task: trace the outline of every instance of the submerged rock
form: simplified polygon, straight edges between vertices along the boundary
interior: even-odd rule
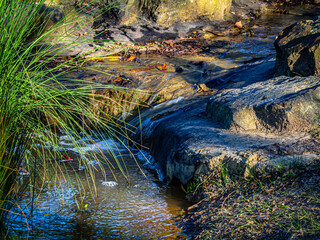
[[[306,76],[315,75],[320,76],[320,17],[313,20],[305,20],[294,24],[288,27],[281,31],[278,37],[275,42],[275,46],[277,51],[277,59],[275,67],[277,75],[297,76]]]

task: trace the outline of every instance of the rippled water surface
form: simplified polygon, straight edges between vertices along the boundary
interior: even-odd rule
[[[34,208],[31,214],[30,200],[28,196],[32,193],[27,190],[27,197],[20,204],[24,215],[18,216],[14,214],[10,215],[10,226],[19,237],[23,239],[60,239],[186,239],[174,222],[172,218],[178,214],[190,204],[185,201],[180,187],[169,187],[160,182],[157,177],[144,169],[143,164],[147,162],[136,150],[134,155],[136,159],[140,159],[143,174],[138,168],[133,158],[129,156],[124,157],[128,181],[123,176],[119,170],[113,170],[114,176],[106,169],[107,178],[100,172],[96,171],[96,189],[93,188],[93,184],[89,184],[85,172],[80,170],[77,174],[70,173],[73,188],[66,183],[62,176],[56,176],[60,183],[59,190],[60,195],[51,190],[42,189],[41,193],[35,201]],[[113,145],[111,140],[97,142],[99,147],[107,155],[107,149],[112,147],[119,153],[126,155],[123,148],[116,150],[117,146]],[[77,189],[77,178],[81,178],[81,182],[86,188],[86,194]],[[73,150],[68,141],[62,137],[61,142],[68,148]],[[84,146],[84,150],[88,152],[94,150],[93,146]],[[98,193],[96,200],[89,196],[91,191]],[[28,231],[25,222],[27,216],[32,231]],[[81,210],[78,209],[73,196],[77,196]],[[19,209],[12,210],[21,213]],[[28,218],[32,214],[32,221]],[[114,175],[118,181],[115,183]],[[40,186],[36,185],[38,191]]]

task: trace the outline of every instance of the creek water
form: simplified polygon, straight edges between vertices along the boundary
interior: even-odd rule
[[[149,169],[158,169],[152,162],[147,164],[145,158],[137,151],[133,150],[132,156],[123,148],[106,140],[95,139],[105,155],[110,157],[109,150],[114,150],[117,155],[123,155],[122,159],[128,179],[124,178],[121,172],[115,168],[112,175],[106,164],[106,177],[99,171],[95,172],[96,177],[94,189],[92,182],[84,172],[70,173],[71,187],[67,182],[63,174],[54,177],[59,181],[59,191],[53,191],[35,184],[31,191],[26,191],[26,195],[19,204],[20,209],[13,207],[12,211],[21,215],[9,214],[9,229],[21,239],[188,239],[176,225],[173,218],[190,205],[184,198],[184,194],[179,186],[168,186],[161,182],[161,174],[151,173]],[[257,58],[261,58],[275,54],[273,42],[278,32],[284,27],[296,21],[308,18],[307,16],[303,16],[298,12],[305,12],[305,9],[297,9],[297,14],[285,16],[281,15],[267,15],[257,19],[253,37],[240,36],[234,37],[218,37],[208,52],[204,54],[206,62],[210,58],[223,68],[232,68]],[[71,151],[73,147],[62,135],[61,142],[62,146]],[[39,193],[33,203],[34,207],[30,208],[32,190]],[[84,187],[86,194],[78,190],[77,184],[81,183]],[[136,162],[137,158],[143,172],[139,170]],[[91,150],[85,145],[92,154],[97,150],[93,147]],[[164,58],[158,58],[163,62],[168,60]],[[170,61],[175,61],[174,57],[170,57]],[[90,196],[90,192],[94,193],[94,197]],[[79,201],[77,206],[75,196]],[[30,221],[26,226],[26,219]],[[176,62],[182,61],[180,57]]]
[[[119,158],[123,165],[126,179],[117,167],[110,171],[106,164],[101,165],[105,170],[106,176],[97,161],[88,159],[89,164],[95,166],[95,186],[85,171],[77,171],[73,173],[70,169],[77,169],[73,162],[65,165],[69,172],[70,180],[65,179],[66,173],[58,173],[54,178],[56,189],[54,190],[35,183],[30,191],[26,191],[25,196],[19,203],[19,207],[11,210],[22,215],[10,214],[9,219],[9,228],[20,239],[187,239],[176,225],[173,218],[181,213],[190,204],[185,199],[180,186],[167,186],[159,180],[160,176],[147,170],[156,167],[146,152],[133,151],[129,152],[118,144],[109,139],[105,140],[94,139],[97,143],[94,145],[90,144],[82,146],[81,152],[89,156],[96,153],[97,146],[112,163],[111,151],[113,155],[123,155]],[[73,147],[67,136],[60,136],[60,145],[76,161],[77,155],[72,153],[80,150]],[[31,197],[33,190],[37,196],[31,208]],[[76,187],[80,184],[84,186],[82,190]],[[27,177],[23,177],[22,181],[27,183]],[[140,171],[135,160],[139,161]],[[62,162],[57,164],[64,166]],[[74,200],[78,200],[78,206]],[[28,219],[28,225],[25,224]],[[69,181],[72,183],[70,187]]]

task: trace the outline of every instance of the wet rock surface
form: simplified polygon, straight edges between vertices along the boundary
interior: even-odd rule
[[[272,3],[268,2],[253,0],[233,0],[232,3],[231,10],[230,8],[230,13],[237,17],[241,19],[250,19],[258,17],[262,12],[267,10],[267,8],[271,8],[271,4]]]

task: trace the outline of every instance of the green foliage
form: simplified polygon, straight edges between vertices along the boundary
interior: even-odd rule
[[[195,190],[197,186],[196,182],[192,181],[190,181],[187,185],[187,192]]]
[[[69,178],[66,164],[59,164],[55,161],[47,161],[51,159],[61,160],[65,152],[54,151],[59,147],[59,131],[64,132],[72,142],[79,153],[84,156],[81,149],[81,139],[86,138],[91,144],[95,144],[92,133],[97,133],[107,138],[114,138],[121,142],[121,137],[127,138],[126,131],[121,129],[123,123],[111,116],[100,114],[99,110],[92,108],[92,100],[95,96],[96,91],[104,89],[116,89],[120,91],[125,91],[125,89],[77,79],[69,80],[63,79],[63,74],[77,70],[81,62],[75,63],[82,58],[67,60],[52,67],[50,64],[58,54],[62,53],[77,44],[84,42],[80,39],[63,47],[56,48],[55,46],[66,38],[65,34],[59,37],[50,38],[56,29],[70,24],[75,19],[74,15],[48,29],[48,21],[44,21],[40,24],[37,19],[46,19],[46,13],[43,1],[27,0],[0,0],[0,57],[0,181],[0,222],[4,225],[10,206],[17,205],[19,199],[23,193],[23,186],[17,183],[19,178],[19,166],[21,165],[30,173],[29,180],[31,193],[38,194],[32,189],[35,181],[46,182],[51,182],[53,189],[63,196],[58,187],[62,180],[71,183]],[[103,162],[94,154],[89,157],[97,160],[99,166],[93,166],[88,163],[87,157],[78,157],[77,162],[87,173],[87,180],[90,187],[90,193],[83,193],[94,197],[98,194],[95,188],[94,172],[99,169],[103,172],[105,166],[114,166],[107,160]],[[126,168],[120,159],[115,158],[116,163],[126,177]],[[87,210],[88,206],[76,198],[76,203],[79,209]],[[116,101],[118,100],[100,96],[101,102]],[[67,69],[62,73],[56,74],[61,67]],[[81,192],[82,187],[80,183],[78,189],[73,189],[73,191]],[[77,67],[68,67],[71,62]],[[99,155],[107,159],[101,151]],[[115,156],[114,152],[110,152],[110,156]],[[60,172],[65,172],[61,177]],[[75,30],[68,32],[72,34]]]
[[[208,178],[209,182],[207,180],[205,185],[209,183],[210,182],[211,182],[220,188],[227,188],[232,182],[232,180],[230,179],[227,166],[226,166],[222,163],[220,163],[220,167],[218,172],[218,176],[209,176]]]

